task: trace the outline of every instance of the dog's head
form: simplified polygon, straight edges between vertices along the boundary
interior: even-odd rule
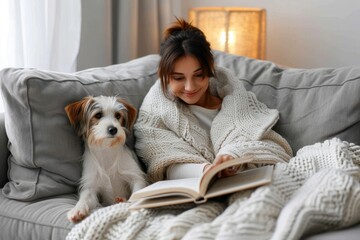
[[[108,97],[102,96],[94,97],[88,96],[77,102],[72,103],[64,107],[70,122],[75,129],[79,136],[81,136],[89,145],[93,145],[107,147],[111,147],[120,144],[124,144],[126,140],[126,135],[130,133],[136,118],[137,111],[133,106],[122,99],[117,97]]]

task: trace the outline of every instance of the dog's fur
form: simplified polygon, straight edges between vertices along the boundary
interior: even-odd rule
[[[65,110],[70,121],[79,136],[83,138],[85,146],[83,158],[83,169],[80,187],[79,199],[75,207],[67,213],[68,219],[73,222],[77,222],[89,215],[90,211],[100,205],[100,201],[103,205],[109,205],[117,202],[126,201],[131,193],[146,186],[145,175],[140,168],[133,153],[125,145],[127,133],[130,133],[136,117],[137,112],[135,108],[124,100],[117,97],[108,97],[102,96],[94,97],[88,96],[79,101],[66,106]]]

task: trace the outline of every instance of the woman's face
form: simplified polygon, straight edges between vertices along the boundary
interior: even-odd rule
[[[206,106],[206,97],[209,84],[209,77],[203,76],[203,70],[198,60],[191,56],[184,56],[177,60],[174,65],[174,72],[170,73],[169,82],[169,86],[172,94],[179,98],[189,105],[198,105],[203,107]]]

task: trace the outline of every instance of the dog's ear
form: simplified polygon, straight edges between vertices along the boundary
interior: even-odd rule
[[[65,107],[65,110],[68,117],[72,126],[73,126],[79,135],[83,134],[82,133],[82,128],[81,130],[82,123],[84,120],[86,110],[90,104],[91,101],[93,101],[93,97],[89,96],[85,97],[81,100],[70,104]]]
[[[128,120],[127,118],[128,124],[128,129],[131,131],[136,119],[137,113],[137,112],[136,108],[129,103],[123,99],[118,97],[117,100],[118,101],[126,107],[128,112]]]

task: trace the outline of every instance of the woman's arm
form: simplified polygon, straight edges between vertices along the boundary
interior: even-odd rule
[[[218,86],[216,90],[220,97],[223,97],[222,107],[219,113],[212,123],[211,132],[211,138],[216,156],[229,155],[235,157],[239,157],[250,154],[254,156],[254,164],[273,164],[277,162],[285,162],[289,160],[292,155],[291,148],[285,139],[271,129],[278,120],[279,114],[277,110],[268,108],[264,103],[258,101],[255,94],[246,90],[241,82],[229,70],[222,68],[218,68],[217,74]]]

